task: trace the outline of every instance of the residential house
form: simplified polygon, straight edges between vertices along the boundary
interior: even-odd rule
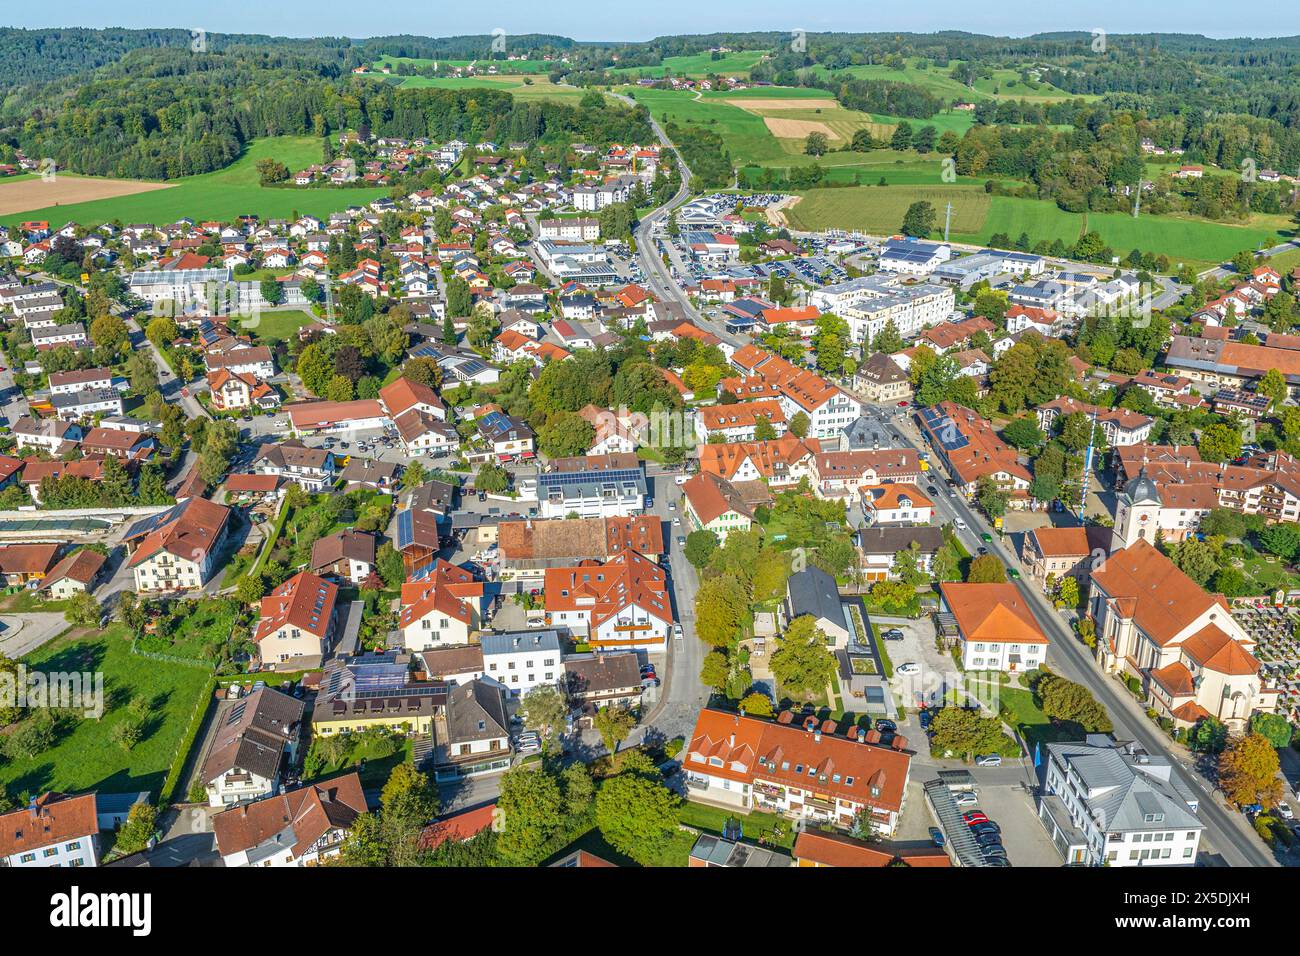
[[[835,580],[830,574],[815,566],[809,566],[790,575],[787,580],[786,595],[779,608],[779,616],[784,627],[788,627],[795,619],[806,615],[811,617],[815,625],[825,636],[828,643],[838,648],[844,647],[854,636],[848,621],[848,615],[842,605]]]
[[[92,793],[76,796],[48,792],[31,799],[26,807],[0,815],[0,866],[19,868],[52,867],[94,867],[98,865],[99,849],[96,795]]]
[[[200,497],[191,497],[161,513],[139,520],[129,527],[123,538],[130,554],[127,566],[132,569],[137,593],[180,590],[200,588],[209,580],[231,524],[229,508]]]
[[[563,644],[559,632],[554,630],[531,630],[515,632],[484,634],[480,639],[484,679],[499,684],[510,698],[519,698],[537,686],[556,686],[564,676],[562,661]]]
[[[313,866],[338,855],[354,821],[368,810],[359,774],[354,772],[228,809],[211,817],[217,849],[225,867],[252,867]]]
[[[309,567],[314,574],[339,579],[358,586],[375,572],[376,538],[372,533],[345,529],[313,542]]]
[[[976,583],[942,582],[941,587],[941,613],[952,614],[958,630],[963,668],[967,670],[996,670],[1014,673],[1032,671],[1045,663],[1048,640],[1027,602],[1014,583]]]
[[[261,600],[259,621],[253,636],[263,666],[281,670],[301,670],[319,666],[330,650],[336,636],[336,609],[338,586],[309,571],[300,571],[277,587]]]
[[[205,784],[210,807],[218,808],[227,807],[277,794],[280,790],[282,764],[286,755],[291,762],[296,755],[304,709],[302,702],[286,694],[264,687],[218,711],[211,744],[200,771],[199,780]]]

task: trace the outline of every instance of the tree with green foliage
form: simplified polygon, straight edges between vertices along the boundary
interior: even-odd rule
[[[636,718],[627,708],[604,706],[593,716],[593,726],[600,735],[603,742],[611,754],[616,754],[619,746],[629,736],[636,725]]]
[[[975,557],[970,563],[967,575],[967,583],[1003,583],[1007,581],[1005,567],[996,556],[990,554]]]
[[[943,707],[934,715],[929,728],[931,753],[939,758],[950,752],[968,759],[977,755],[1001,752],[1010,742],[1002,728],[1001,721],[997,718],[981,716],[980,711],[961,707]]]
[[[719,574],[705,579],[698,589],[695,600],[696,632],[700,639],[715,647],[726,647],[734,645],[749,607],[749,597],[739,580],[732,576]]]
[[[1293,739],[1295,728],[1284,716],[1276,713],[1257,712],[1250,717],[1249,728],[1250,733],[1260,735],[1269,741],[1272,746],[1279,750],[1289,747]]]
[[[398,590],[406,579],[405,564],[402,554],[394,548],[390,542],[382,543],[376,553],[376,569],[384,583],[385,588],[389,590]]]
[[[1202,433],[1197,447],[1203,461],[1222,462],[1238,457],[1241,452],[1242,439],[1239,430],[1227,424],[1221,423],[1208,426]]]
[[[398,866],[410,865],[417,857],[419,836],[423,828],[436,816],[439,806],[438,791],[429,776],[416,769],[413,763],[401,762],[394,766],[380,794],[382,833],[391,865]]]
[[[784,691],[809,699],[823,692],[834,677],[837,665],[834,657],[827,645],[825,634],[816,626],[815,619],[810,615],[801,615],[790,622],[784,634],[777,639],[777,648],[770,659],[770,667]]]
[[[718,539],[715,533],[706,529],[699,529],[691,532],[687,537],[684,554],[689,563],[698,570],[707,567],[718,546]]]
[[[500,827],[498,848],[502,857],[512,865],[522,867],[536,866],[541,862],[548,842],[562,824],[564,818],[565,796],[558,780],[542,768],[520,763],[500,777],[500,792],[497,802]]]
[[[115,852],[123,856],[141,852],[148,848],[149,842],[155,837],[157,830],[157,809],[153,804],[146,802],[135,803],[129,810],[126,821],[119,827],[114,847]]]
[[[540,685],[528,691],[520,701],[519,715],[528,729],[537,731],[546,743],[556,731],[563,728],[569,711],[568,703],[559,688],[554,685]]]
[[[1114,728],[1104,706],[1082,685],[1050,673],[1043,673],[1033,689],[1040,702],[1044,714],[1054,720],[1068,721],[1077,724],[1087,733],[1110,733]]]
[[[901,232],[906,236],[917,238],[926,238],[934,230],[937,216],[934,207],[929,201],[921,200],[909,205],[901,225]]]
[[[603,782],[595,798],[595,819],[602,836],[615,849],[643,865],[657,862],[678,830],[678,813],[682,799],[666,787],[657,773],[636,768],[624,770]]]

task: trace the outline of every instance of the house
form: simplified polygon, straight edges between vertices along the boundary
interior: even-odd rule
[[[232,372],[228,369],[222,368],[215,372],[209,373],[207,377],[212,407],[219,411],[235,411],[249,408],[255,405],[262,409],[273,408],[279,405],[279,396],[271,385],[246,372]]]
[[[749,401],[735,404],[705,406],[699,409],[695,421],[696,438],[702,443],[713,441],[732,442],[747,442],[757,440],[757,429],[760,421],[771,427],[774,437],[779,437],[786,432],[787,418],[780,402],[773,399]]]
[[[859,366],[855,376],[858,389],[872,402],[880,404],[889,404],[910,400],[912,393],[910,378],[888,354],[881,352],[875,352]]]
[[[395,419],[404,413],[413,409],[440,421],[445,421],[446,417],[445,405],[434,389],[427,385],[413,381],[403,376],[386,385],[379,390],[379,398],[389,417]]]
[[[416,408],[412,408],[396,417],[393,423],[408,457],[426,456],[433,458],[442,458],[454,453],[459,449],[461,441],[459,434],[454,426]]]
[[[362,489],[391,493],[397,491],[399,466],[395,463],[374,459],[353,456],[339,475],[346,491]]]
[[[739,868],[772,867],[790,867],[791,859],[786,854],[763,847],[735,841],[702,832],[697,838],[687,859],[687,868],[716,867]]]
[[[271,350],[265,346],[253,346],[238,341],[228,349],[217,351],[211,349],[204,353],[205,371],[210,374],[223,370],[236,374],[245,374],[253,376],[258,382],[264,382],[275,375],[275,367]]]
[[[0,815],[0,865],[15,868],[54,867],[94,867],[98,865],[99,850],[96,796],[92,793],[76,796],[48,792],[31,799],[27,807]]]
[[[744,499],[739,491],[727,480],[709,472],[702,472],[688,479],[682,486],[684,509],[692,529],[712,532],[720,543],[724,543],[730,531],[749,531],[755,511]]]
[[[133,571],[137,593],[201,588],[208,581],[231,524],[230,509],[200,497],[192,497],[158,514],[139,520],[129,527],[123,538],[130,554],[128,565]]]
[[[81,440],[82,428],[74,422],[60,418],[44,419],[36,419],[29,416],[23,416],[14,423],[13,430],[18,449],[35,448],[43,450],[52,456],[57,457],[72,449]]]
[[[674,620],[664,572],[656,563],[628,549],[606,562],[584,561],[575,566],[547,569],[544,576],[543,594],[547,625],[566,628],[575,634],[584,636],[590,646],[604,650],[643,650],[651,653],[665,651]]]
[[[958,483],[959,490],[969,498],[977,492],[980,478],[988,478],[1011,493],[1011,506],[1024,506],[1028,501],[1027,493],[1032,477],[1026,467],[1021,464],[1015,450],[1004,442],[990,422],[971,410],[946,400],[936,405],[919,411],[917,416],[920,430],[931,452],[944,463],[948,471]]]
[[[1120,867],[1195,866],[1204,827],[1198,816],[1199,798],[1183,781],[1166,756],[1147,752],[1134,743],[1117,744],[1108,737],[1096,736],[1080,742],[1048,742],[1044,748],[1044,785],[1038,800],[1038,816],[1067,865]]]
[[[42,582],[55,565],[61,546],[55,542],[45,544],[12,544],[0,546],[0,574],[8,586],[21,586]]]
[[[254,473],[260,475],[270,475],[294,482],[309,492],[319,492],[333,482],[337,468],[332,452],[325,449],[311,448],[298,439],[290,439],[277,444],[267,443],[260,446],[251,464]]]
[[[418,838],[418,848],[426,852],[435,850],[448,841],[464,842],[499,824],[502,816],[494,802],[474,808],[446,816],[423,828]]]
[[[844,647],[854,635],[848,621],[848,616],[841,603],[835,579],[826,572],[815,566],[810,566],[790,575],[787,580],[786,595],[779,608],[779,614],[783,626],[788,627],[795,619],[806,615],[812,617],[815,625],[825,636],[828,643],[838,648]]]
[[[587,456],[634,452],[640,443],[640,437],[649,424],[649,419],[638,413],[620,415],[608,409],[600,409],[591,403],[578,410],[577,414],[592,425],[594,430],[593,444],[586,451]]]
[[[281,584],[261,600],[259,621],[253,636],[263,666],[283,670],[300,670],[318,666],[329,652],[334,641],[336,620],[335,611],[338,594],[338,586],[309,571],[300,571]]]
[[[304,706],[302,702],[288,695],[264,687],[220,710],[215,718],[217,724],[208,753],[200,770],[199,778],[205,785],[210,806],[216,808],[228,807],[280,793],[281,764],[286,754],[291,762],[296,754]]]
[[[461,684],[484,676],[484,661],[482,647],[477,644],[455,646],[445,646],[419,652],[416,656],[423,673],[427,679],[454,685]]]
[[[1027,602],[1014,583],[976,583],[942,582],[941,587],[941,613],[952,614],[958,630],[963,668],[967,670],[997,670],[1015,673],[1034,670],[1045,663],[1048,640]]]
[[[375,572],[376,538],[370,533],[346,529],[315,541],[312,546],[309,568],[314,574],[335,578],[359,585]]]
[[[41,582],[40,589],[48,592],[50,600],[64,600],[78,593],[88,593],[93,591],[98,577],[107,561],[107,557],[99,552],[85,547],[69,554],[56,564]]]
[[[435,721],[435,743],[433,755],[435,779],[441,782],[505,770],[509,766],[511,757],[510,732],[504,694],[500,687],[485,680],[473,680],[449,689],[442,719]]]
[[[403,585],[398,627],[402,633],[405,646],[409,651],[420,651],[443,645],[469,643],[471,635],[481,627],[481,604],[484,592],[483,583],[475,581],[469,572],[438,558],[429,573]]]
[[[656,515],[641,516],[611,516],[603,517],[506,520],[499,523],[497,545],[503,580],[516,579],[523,586],[530,587],[542,584],[546,568],[569,566],[585,559],[607,560],[628,548],[655,561],[666,552],[662,522]]]
[[[797,836],[793,850],[794,865],[800,867],[845,867],[864,868],[897,866],[946,868],[953,864],[945,849],[934,847],[897,847],[887,844],[862,840],[843,834],[820,830],[803,830]]]
[[[99,390],[112,388],[113,375],[110,368],[92,368],[67,371],[57,371],[49,373],[49,385],[51,394],[65,394],[76,393],[86,389]]]
[[[157,441],[152,437],[133,431],[104,427],[95,427],[86,432],[81,441],[81,450],[84,455],[100,457],[113,456],[127,461],[140,462],[147,461],[157,449]]]
[[[896,482],[885,484],[871,484],[859,486],[858,491],[861,501],[862,512],[868,525],[928,525],[934,516],[934,503],[913,484]]]
[[[606,707],[629,710],[639,707],[644,688],[640,670],[640,659],[637,652],[625,652],[567,655],[563,661],[563,687],[568,699],[576,705],[580,713],[576,721],[582,726],[590,727],[596,713]]]
[[[380,402],[371,398],[343,402],[321,401],[305,402],[292,405],[288,408],[292,428],[298,433],[341,433],[384,428],[388,423],[388,418]]]
[[[124,411],[122,395],[115,389],[83,389],[73,392],[65,392],[51,395],[50,403],[59,419],[66,421],[76,421],[99,414],[122,415]]]
[[[483,679],[499,684],[510,698],[521,697],[537,686],[556,686],[565,675],[561,659],[563,646],[559,633],[553,630],[532,630],[516,632],[485,634],[479,639],[483,661]]]
[[[548,469],[537,475],[537,494],[543,518],[566,517],[574,513],[580,517],[625,517],[643,512],[648,487],[642,462],[633,454],[619,453],[605,455],[553,459]]]
[[[1037,411],[1039,426],[1050,435],[1058,419],[1074,414],[1082,414],[1091,419],[1103,430],[1108,445],[1115,448],[1146,443],[1155,421],[1152,417],[1119,407],[1104,409],[1082,402],[1067,396],[1062,396],[1040,406]]]
[[[478,418],[477,427],[480,435],[487,443],[493,454],[503,460],[518,457],[533,458],[535,446],[535,435],[531,428],[522,419],[494,410]]]
[[[904,483],[913,486],[921,474],[919,454],[912,448],[885,448],[848,451],[823,451],[814,456],[812,462],[812,484],[815,495],[822,498],[857,497],[861,488],[888,483]]]
[[[911,758],[901,751],[864,742],[866,736],[852,725],[841,735],[835,722],[811,716],[797,721],[787,710],[774,721],[705,708],[700,713],[681,760],[688,798],[697,795],[708,802],[736,808],[743,813],[753,810],[776,813],[809,824],[826,824],[847,829],[861,816],[880,836],[894,835],[906,798]]]
[[[860,529],[853,537],[859,556],[859,563],[864,579],[870,582],[897,579],[897,557],[906,550],[912,552],[917,569],[924,573],[931,573],[934,556],[945,544],[943,528],[936,526],[907,527],[903,526],[877,526]]]
[[[705,444],[697,448],[700,473],[709,473],[725,479],[734,486],[741,486],[746,483],[761,482],[773,489],[781,489],[798,485],[803,478],[813,479],[813,459],[821,451],[821,442],[814,438],[801,439],[791,434],[787,434],[778,439],[766,441]]]
[[[1259,661],[1253,656],[1254,638],[1235,620],[1223,595],[1209,595],[1134,528],[1141,522],[1140,514],[1116,525],[1116,543],[1125,545],[1113,551],[1092,573],[1086,608],[1096,624],[1096,656],[1104,671],[1129,675],[1138,680],[1147,706],[1178,727],[1190,727],[1205,717],[1213,717],[1235,733],[1243,730],[1253,712],[1273,712],[1280,690],[1266,686]],[[1139,513],[1146,507],[1139,496],[1132,509]]]
[[[228,809],[212,817],[212,824],[217,849],[226,867],[248,867],[311,866],[338,855],[355,819],[368,810],[359,775],[354,772]]]
[[[1112,537],[1110,529],[1097,526],[1075,527],[1048,527],[1028,530],[1022,539],[1021,560],[1027,571],[1042,586],[1046,584],[1049,577],[1059,580],[1066,576],[1076,578],[1082,594],[1092,570],[1105,560]]]
[[[403,652],[389,651],[331,658],[323,668],[311,717],[312,734],[323,737],[371,731],[383,731],[397,734],[429,736],[433,733],[435,716],[445,708],[448,685],[439,682],[415,681],[410,668],[410,657]]]

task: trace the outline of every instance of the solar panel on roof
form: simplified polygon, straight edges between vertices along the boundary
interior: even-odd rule
[[[413,516],[409,508],[398,512],[397,535],[397,545],[399,551],[411,545],[414,539]]]

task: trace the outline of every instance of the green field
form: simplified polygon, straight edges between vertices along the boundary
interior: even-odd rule
[[[767,55],[766,51],[738,51],[720,55],[716,60],[712,54],[707,52],[698,54],[667,57],[657,66],[623,67],[610,69],[608,73],[634,78],[660,78],[666,76],[678,76],[697,77],[715,74],[748,77],[750,70]]]
[[[259,186],[256,162],[271,156],[295,171],[323,159],[320,139],[284,136],[254,140],[234,164],[215,172],[178,179],[174,188],[82,203],[31,210],[0,217],[0,224],[12,224],[31,219],[73,220],[83,225],[97,225],[106,221],[168,223],[182,217],[228,221],[246,213],[266,218],[288,218],[297,213],[321,217],[352,205],[360,205],[387,194],[387,188],[276,188]]]
[[[58,790],[74,792],[92,789],[114,792],[149,790],[157,796],[211,673],[203,668],[178,665],[131,654],[128,634],[122,626],[114,625],[79,639],[60,637],[23,660],[31,668],[48,672],[103,672],[107,704],[103,719],[83,718],[59,737],[54,747],[32,758],[20,758],[0,763],[0,781],[12,795]],[[127,718],[125,707],[135,698],[151,701],[150,717],[146,720],[143,738],[128,751],[112,740],[113,726]]]
[[[547,76],[506,75],[502,76],[437,77],[412,76],[397,78],[402,88],[491,89],[502,90],[523,101],[544,100],[579,101],[586,91],[580,88],[563,84],[552,84]]]
[[[543,60],[470,60],[414,58],[404,57],[384,56],[371,64],[371,68],[377,70],[385,66],[394,68],[401,64],[408,64],[417,69],[421,69],[433,66],[466,69],[472,62],[477,70],[486,70],[494,66],[498,74],[546,74],[559,63]]]
[[[1018,71],[1008,68],[994,70],[991,78],[977,80],[971,88],[951,76],[951,69],[960,61],[952,61],[947,67],[921,66],[922,59],[908,58],[903,67],[894,67],[881,64],[851,66],[841,70],[829,71],[819,66],[812,69],[820,77],[842,77],[846,75],[862,79],[879,80],[906,83],[920,87],[941,98],[948,100],[971,102],[990,99],[1022,99],[1032,102],[1048,102],[1069,99],[1097,99],[1095,96],[1073,95],[1045,83],[1029,86],[1021,79]]]
[[[251,317],[243,318],[240,322],[240,330],[250,332],[260,343],[270,345],[287,340],[297,335],[300,329],[316,320],[314,316],[300,310],[263,310],[255,319]]]
[[[1178,217],[1134,217],[1121,213],[1082,214],[1066,212],[1046,201],[986,195],[979,186],[937,184],[809,190],[786,214],[793,227],[804,230],[833,228],[854,229],[876,234],[897,233],[907,208],[913,201],[931,201],[943,222],[944,207],[950,200],[954,206],[950,239],[961,242],[984,243],[997,232],[1016,237],[1025,231],[1033,242],[1058,239],[1071,244],[1085,231],[1094,230],[1122,256],[1134,248],[1168,255],[1175,263],[1205,265],[1222,261],[1243,248],[1254,248],[1261,242],[1273,244],[1288,237],[1286,218],[1257,216],[1250,225],[1240,226]]]

